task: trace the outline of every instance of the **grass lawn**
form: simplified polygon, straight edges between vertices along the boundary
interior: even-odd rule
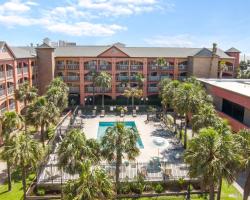
[[[8,184],[0,185],[0,199],[3,200],[19,200],[23,199],[23,195],[22,184],[21,177],[14,173],[12,179],[13,179],[12,184],[12,191],[8,192]],[[27,184],[30,184],[33,179],[34,179],[35,175],[33,174],[31,174],[27,179]]]

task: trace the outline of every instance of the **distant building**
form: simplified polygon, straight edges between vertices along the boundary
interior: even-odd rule
[[[227,119],[232,127],[234,131],[237,131],[244,128],[250,129],[250,79],[243,80],[245,79],[198,79],[203,82],[209,94],[213,96],[215,108],[216,108],[220,116]]]

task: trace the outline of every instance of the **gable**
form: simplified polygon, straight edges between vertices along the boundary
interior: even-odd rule
[[[97,56],[100,57],[129,57],[129,56],[118,48],[114,46],[111,47],[99,55]]]
[[[212,52],[208,49],[204,48],[202,49],[197,53],[193,56],[197,57],[212,57]]]
[[[10,49],[6,44],[5,42],[0,49],[0,61],[1,59],[4,60],[9,59],[13,59],[15,57],[13,53]]]

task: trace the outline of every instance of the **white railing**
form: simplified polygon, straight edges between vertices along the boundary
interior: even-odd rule
[[[28,73],[28,67],[24,67],[23,69],[23,73]]]
[[[75,93],[79,93],[80,92],[80,88],[78,87],[69,87],[69,92]]]
[[[117,76],[117,80],[120,81],[128,81],[129,79],[129,77],[127,76]]]
[[[159,81],[160,79],[160,77],[158,76],[149,76],[148,80],[149,78],[149,81]]]

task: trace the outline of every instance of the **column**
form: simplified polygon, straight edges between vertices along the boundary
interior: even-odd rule
[[[174,58],[174,78],[175,80],[178,79],[178,75],[179,71],[178,66],[178,59]]]
[[[116,59],[114,58],[111,59],[112,65],[112,87],[111,85],[112,89],[112,100],[115,100],[116,98]]]
[[[147,93],[148,77],[148,71],[147,58],[144,58],[143,61],[143,75],[145,79],[144,83],[143,84],[143,96],[146,97],[147,97],[148,94]]]
[[[79,60],[80,79],[80,105],[84,105],[83,106],[85,105],[85,99],[84,101],[85,97],[85,88],[84,83],[85,85],[84,80],[84,60],[85,59],[81,58]]]

